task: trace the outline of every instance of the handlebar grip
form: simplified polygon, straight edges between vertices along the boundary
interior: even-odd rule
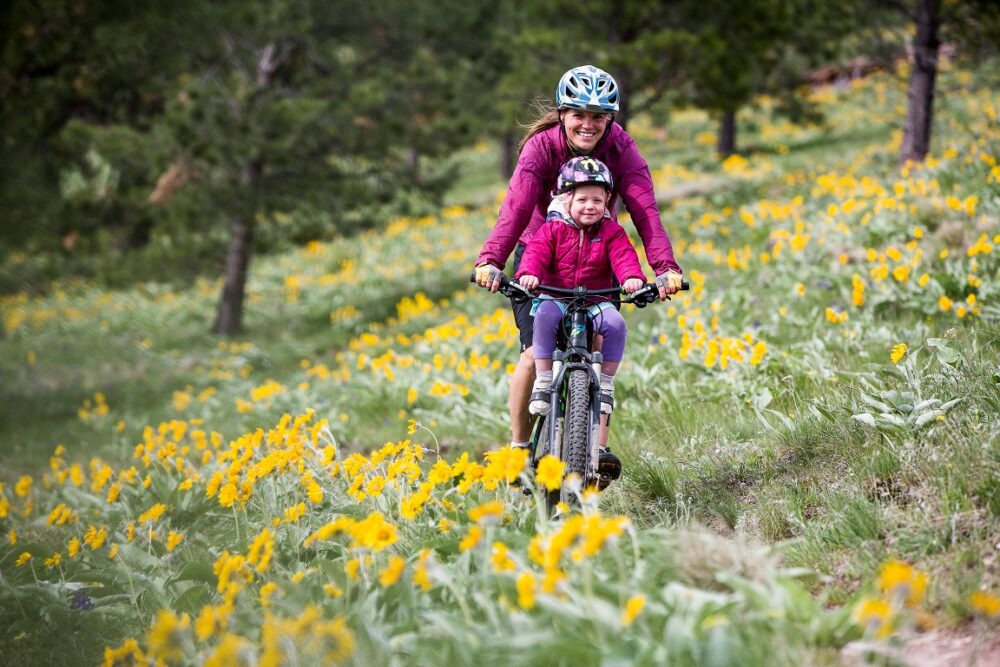
[[[683,290],[688,290],[690,289],[690,285],[688,281],[682,279],[680,289]]]
[[[503,272],[500,272],[499,280],[501,287],[505,287],[510,280]],[[469,281],[471,283],[477,283],[475,270],[470,274]]]

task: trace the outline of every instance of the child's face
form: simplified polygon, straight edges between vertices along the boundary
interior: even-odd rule
[[[599,222],[604,216],[607,205],[608,195],[605,189],[598,185],[584,185],[576,188],[570,201],[569,212],[571,219],[581,226],[589,226]]]

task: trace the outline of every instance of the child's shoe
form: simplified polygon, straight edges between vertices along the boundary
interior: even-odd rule
[[[609,447],[604,447],[599,450],[598,472],[600,477],[598,487],[603,489],[610,485],[611,482],[619,478],[621,474],[621,463],[619,458],[611,452]]]
[[[551,406],[551,400],[550,395],[552,379],[552,371],[547,372],[538,372],[533,385],[528,408],[530,414],[541,416],[549,414]]]

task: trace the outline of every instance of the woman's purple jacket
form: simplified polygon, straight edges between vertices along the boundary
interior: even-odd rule
[[[502,269],[518,242],[526,244],[545,221],[546,213],[560,168],[572,156],[560,124],[534,135],[523,148],[496,223],[476,263],[487,263]],[[617,196],[621,195],[644,246],[647,259],[657,276],[669,270],[682,273],[673,255],[671,243],[660,218],[649,168],[629,134],[617,122],[612,124],[591,155],[607,164],[614,180],[616,190],[608,208],[614,213]]]

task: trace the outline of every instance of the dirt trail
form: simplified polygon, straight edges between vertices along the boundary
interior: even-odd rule
[[[959,629],[939,629],[926,632],[913,637],[900,649],[879,648],[877,652],[898,661],[891,663],[915,667],[1000,667],[1000,628],[983,626],[975,627],[967,626]],[[861,642],[854,642],[845,646],[841,653],[845,665],[852,667],[873,664],[865,661],[865,652],[870,646]]]

